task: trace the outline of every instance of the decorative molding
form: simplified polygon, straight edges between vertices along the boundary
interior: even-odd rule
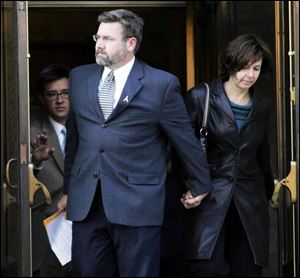
[[[186,1],[28,1],[29,8],[59,8],[66,7],[70,8],[83,7],[125,7],[123,8],[130,7],[182,7],[186,6]]]

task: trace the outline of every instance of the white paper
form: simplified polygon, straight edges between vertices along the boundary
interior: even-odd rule
[[[44,220],[45,229],[46,228],[51,248],[55,254],[62,265],[64,265],[71,261],[71,255],[72,233],[72,221],[66,220],[62,213],[56,213]]]

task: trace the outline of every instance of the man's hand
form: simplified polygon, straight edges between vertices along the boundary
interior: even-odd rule
[[[209,193],[205,193],[201,195],[199,195],[195,197],[192,196],[191,191],[188,191],[182,195],[181,202],[186,209],[194,208],[195,207],[199,206],[201,202],[208,194]]]
[[[55,150],[55,148],[53,148],[49,147],[48,142],[48,138],[45,132],[44,133],[38,134],[32,144],[32,162],[35,166],[39,166],[40,165],[42,161],[47,160],[49,159]]]
[[[66,212],[67,202],[68,196],[67,194],[63,194],[61,198],[58,202],[57,204],[57,208],[58,212],[62,212],[66,218]]]

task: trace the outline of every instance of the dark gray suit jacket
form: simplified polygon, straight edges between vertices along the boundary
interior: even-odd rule
[[[105,122],[97,98],[98,84],[104,68],[96,64],[86,65],[73,69],[70,75],[70,95],[71,113],[67,123],[68,131],[66,149],[64,190],[68,195],[67,217],[71,220],[80,221],[86,217],[90,209],[98,182],[100,179],[104,209],[108,219],[111,223],[135,226],[161,225],[163,221],[165,196],[166,164],[166,135],[174,146],[186,165],[190,178],[191,191],[193,195],[199,195],[209,191],[211,187],[208,168],[207,164],[199,143],[195,136],[182,99],[179,81],[174,75],[151,67],[141,62],[136,59],[128,78],[118,103],[115,109]]]
[[[35,177],[46,186],[52,198],[52,202],[49,206],[45,203],[45,199],[41,189],[38,190],[34,196],[34,205],[32,211],[32,230],[33,252],[33,270],[38,269],[40,265],[47,255],[47,251],[50,247],[45,229],[43,225],[43,220],[55,212],[57,209],[56,205],[62,194],[64,166],[63,157],[58,138],[54,129],[47,116],[43,116],[38,118],[31,123],[31,143],[39,133],[43,132],[47,133],[49,146],[54,147],[55,151],[48,161],[43,161],[43,168],[38,171],[34,171]]]

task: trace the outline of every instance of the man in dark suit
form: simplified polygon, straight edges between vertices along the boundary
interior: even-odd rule
[[[72,258],[75,276],[110,276],[116,273],[121,276],[159,276],[160,236],[164,213],[166,167],[166,135],[177,150],[186,166],[190,179],[190,191],[185,196],[185,207],[197,206],[210,190],[211,186],[207,164],[199,143],[190,124],[182,98],[179,80],[173,75],[145,64],[134,58],[142,39],[143,20],[132,12],[122,9],[102,13],[98,18],[100,24],[97,33],[93,37],[95,41],[96,63],[75,68],[70,75],[70,94],[71,112],[67,122],[67,139],[65,165],[64,198],[59,204],[59,209],[67,208],[67,218],[73,222]]]
[[[51,249],[45,228],[43,225],[43,220],[52,214],[57,211],[57,203],[62,195],[64,164],[63,160],[64,144],[65,137],[61,130],[65,130],[65,124],[69,110],[68,87],[69,69],[62,65],[50,65],[43,69],[39,75],[38,84],[39,99],[42,105],[42,113],[35,115],[35,119],[31,122],[32,161],[34,166],[34,173],[37,179],[45,185],[50,193],[52,200],[51,204],[47,205],[45,201],[45,197],[39,189],[34,196],[34,206],[32,210],[32,233],[33,255],[33,275],[41,277],[60,277],[67,276],[71,274],[69,265],[62,267],[60,263]]]

